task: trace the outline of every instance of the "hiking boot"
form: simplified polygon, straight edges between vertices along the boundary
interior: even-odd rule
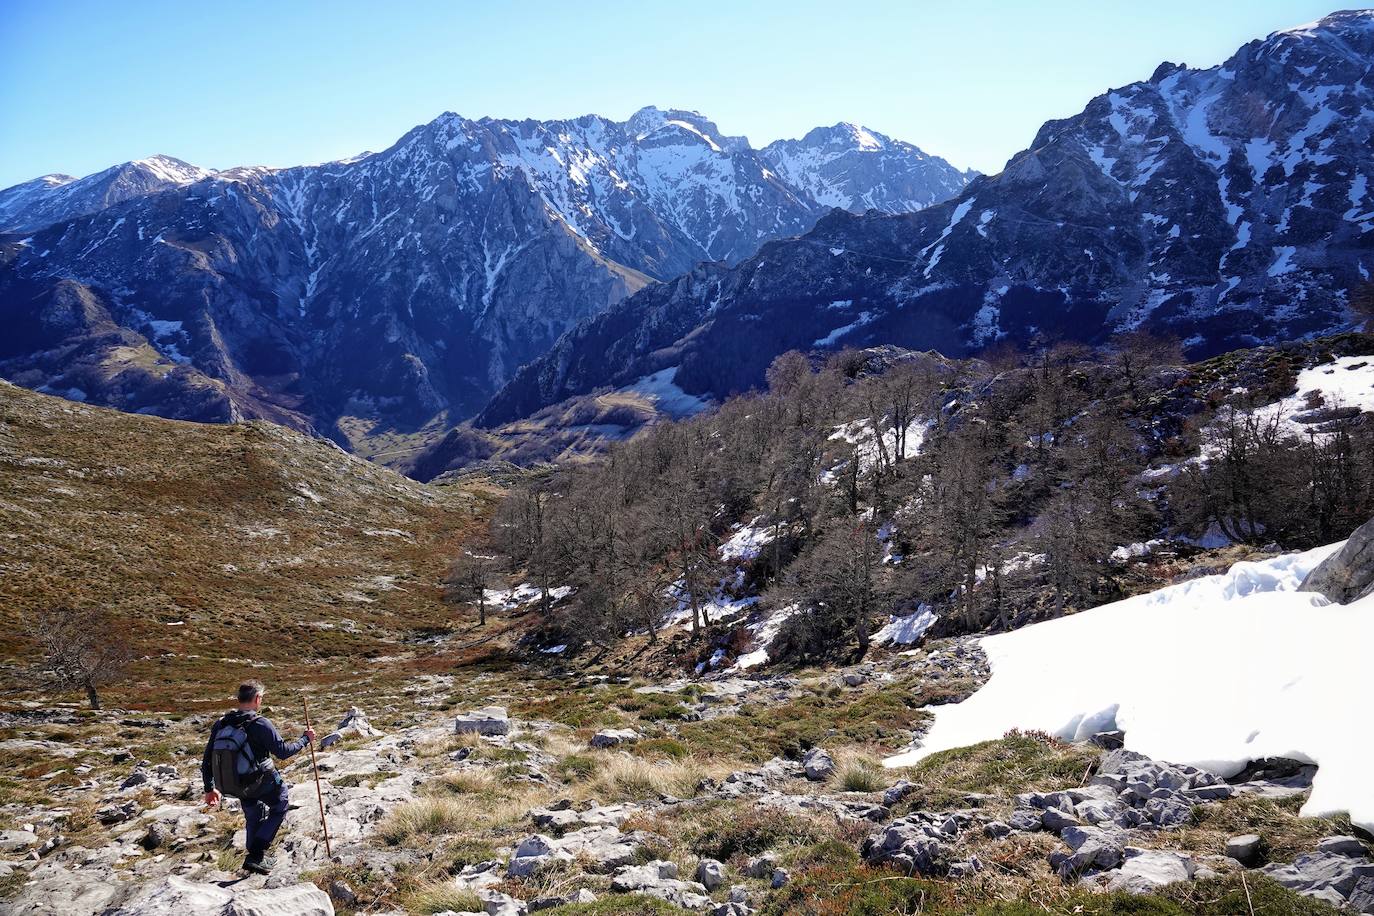
[[[250,856],[244,859],[243,869],[249,873],[261,875],[268,875],[276,862],[271,857],[261,856],[256,857]]]

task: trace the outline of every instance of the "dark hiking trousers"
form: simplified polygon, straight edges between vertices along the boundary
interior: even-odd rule
[[[246,844],[247,858],[260,862],[276,837],[288,809],[288,788],[278,777],[263,796],[250,800],[243,800],[242,804],[246,827]]]

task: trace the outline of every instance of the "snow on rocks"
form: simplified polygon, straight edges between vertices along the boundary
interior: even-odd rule
[[[876,644],[889,643],[903,645],[908,645],[918,642],[939,619],[938,615],[928,605],[922,604],[914,614],[901,617],[894,616],[889,618],[889,623],[878,630],[872,637],[872,642]]]
[[[288,887],[253,889],[242,889],[192,881],[171,875],[164,882],[147,887],[130,900],[109,912],[108,916],[334,916],[334,907],[328,895],[313,885],[304,883]]]
[[[1102,730],[1122,728],[1129,746],[1154,758],[1184,762],[1224,778],[1240,772],[1250,760],[1284,756],[1320,765],[1303,814],[1324,815],[1348,810],[1355,824],[1374,830],[1374,784],[1367,779],[1368,760],[1374,759],[1374,733],[1350,727],[1366,713],[1365,655],[1374,641],[1374,596],[1343,606],[1295,588],[1311,570],[1342,546],[1338,544],[1260,562],[1235,564],[1231,570],[980,641],[993,672],[987,684],[964,702],[936,708],[934,724],[919,748],[887,760],[889,766],[907,766],[934,752],[996,738],[1013,728],[1042,730],[1065,739],[1082,739]],[[1153,819],[1173,819],[1172,803],[1166,801],[1147,813]],[[1101,646],[1129,646],[1129,652],[1103,652]],[[1168,659],[1168,674],[1161,673],[1161,659]]]
[[[454,729],[456,734],[473,733],[486,737],[509,735],[511,727],[507,711],[504,707],[488,706],[469,713],[456,716]]]

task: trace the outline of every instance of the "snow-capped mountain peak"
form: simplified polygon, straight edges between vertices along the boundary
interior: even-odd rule
[[[16,304],[10,327],[34,347],[14,349],[0,364],[0,375],[33,377],[123,408],[205,420],[264,415],[354,442],[360,416],[415,426],[446,412],[453,421],[472,414],[520,365],[542,354],[563,332],[655,279],[669,279],[705,261],[738,263],[771,240],[805,233],[834,203],[780,177],[744,137],[729,137],[699,112],[648,107],[622,122],[591,114],[564,120],[467,119],[451,111],[414,128],[383,152],[318,165],[289,168],[242,167],[213,172],[167,156],[152,156],[65,183],[41,180],[0,192],[0,231],[22,230],[26,236],[0,274],[0,305]],[[941,161],[895,152],[876,170],[853,176],[854,200],[868,207],[864,193],[956,170]],[[141,363],[164,366],[141,386],[128,371],[111,387],[100,355],[117,342],[126,354],[143,345]],[[25,311],[73,294],[83,299],[82,321],[52,320]],[[85,347],[92,361],[42,362],[59,342]]]

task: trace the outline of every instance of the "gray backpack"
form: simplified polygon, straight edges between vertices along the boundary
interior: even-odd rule
[[[254,714],[242,719],[235,717],[233,721],[220,720],[212,735],[211,758],[211,770],[216,787],[225,795],[241,799],[251,798],[259,793],[267,777],[266,769],[254,756],[248,739],[247,726],[259,716]]]

